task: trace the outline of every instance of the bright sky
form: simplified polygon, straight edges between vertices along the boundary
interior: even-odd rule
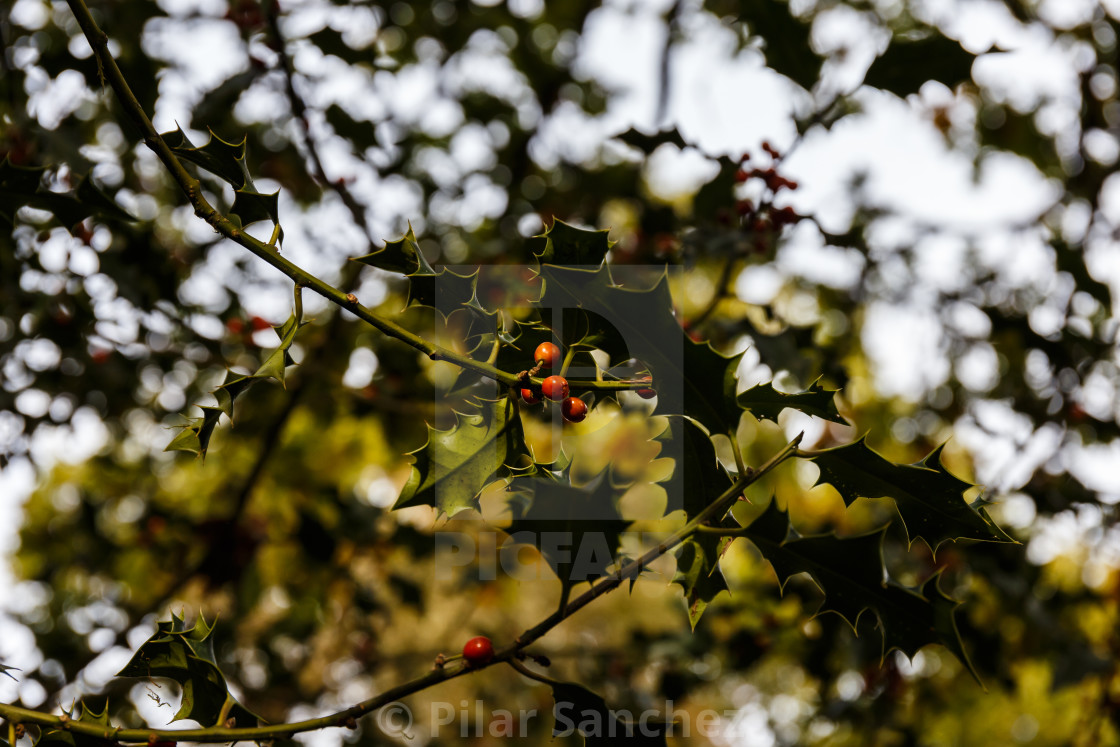
[[[975,239],[985,261],[1011,281],[1047,283],[1052,254],[1034,230],[1012,230],[1042,212],[1060,193],[1026,161],[1006,154],[987,158],[976,180],[972,168],[973,145],[961,137],[951,148],[930,121],[934,107],[948,107],[957,134],[969,132],[975,112],[940,84],[930,84],[906,101],[869,89],[858,94],[865,114],[845,120],[828,132],[814,130],[786,162],[785,171],[803,185],[790,199],[799,212],[817,215],[828,230],[845,230],[852,208],[848,185],[855,172],[866,171],[870,200],[901,214],[875,231],[876,251],[916,240],[921,223],[945,228],[918,241],[922,278],[900,302],[876,302],[869,310],[864,342],[878,369],[877,385],[885,392],[911,398],[940,383],[949,371],[939,352],[939,324],[931,310],[935,290],[957,287],[967,238]],[[754,152],[764,139],[784,151],[796,137],[790,114],[809,105],[806,92],[762,66],[757,53],[747,52],[728,64],[736,39],[708,17],[692,16],[673,59],[669,120],[707,154]],[[543,125],[533,153],[545,164],[558,153],[592,155],[603,138],[633,126],[654,131],[658,61],[664,30],[660,17],[668,2],[610,2],[590,20],[577,68],[621,92],[605,117],[589,122],[568,111]],[[1044,123],[1058,133],[1077,120],[1076,73],[1087,62],[1083,48],[1058,49],[1043,32],[1019,30],[1002,4],[993,0],[929,0],[925,12],[976,53],[996,42],[1006,52],[981,56],[973,70],[977,82],[996,97],[1025,109],[1047,100]],[[975,452],[980,480],[1006,495],[1002,517],[1012,527],[1026,527],[1033,518],[1033,502],[1018,493],[1033,468],[1051,458],[1059,434],[1045,430],[1032,435],[1004,406],[994,402],[976,416],[1003,436],[997,439],[968,423],[959,423],[956,439]],[[842,285],[854,283],[857,268],[843,251],[825,248],[815,229],[801,226],[775,265],[744,272],[736,289],[753,303],[769,301],[784,276]],[[820,51],[851,45],[845,64],[830,68],[829,90],[851,90],[884,42],[855,11],[838,7],[815,25],[814,43]],[[1029,557],[1040,562],[1069,550],[1097,530],[1087,575],[1120,563],[1120,538],[1115,529],[1099,533],[1100,512],[1070,512],[1035,528]],[[215,53],[194,56],[189,76],[214,83],[237,69],[237,62],[219,53],[234,32],[218,20],[200,22],[186,33],[165,33],[158,27],[145,44],[177,59],[207,43]],[[357,172],[356,188],[381,205],[376,230],[387,236],[416,207],[416,197],[391,181],[371,183],[344,154],[328,151],[328,171]],[[105,433],[94,417],[78,417],[75,431],[41,428],[32,447],[41,464],[54,459],[81,460],[98,449]],[[659,149],[647,166],[652,189],[668,195],[709,178],[714,168],[698,152]],[[10,553],[16,545],[21,506],[35,479],[27,463],[18,459],[0,473],[0,553]],[[324,260],[315,227],[289,205],[285,254],[323,273],[350,249],[340,245]],[[1103,446],[1070,454],[1074,472],[1088,484],[1120,500],[1120,452]],[[421,116],[441,117],[430,75],[420,68],[396,89],[409,95],[400,105]],[[193,99],[173,84],[183,76],[172,73],[164,80],[156,124],[161,131],[186,118]],[[0,627],[0,661],[22,668],[35,667],[37,655],[20,628]],[[1114,240],[1093,248],[1093,270],[1120,298],[1120,253]],[[456,161],[484,157],[486,140],[501,133],[466,132],[446,166],[449,180],[455,178]],[[1044,16],[1069,24],[1080,19],[1095,5],[1085,0],[1050,0],[1041,6]],[[994,374],[994,358],[981,345],[961,375],[982,389]],[[226,5],[218,0],[163,0],[164,8],[221,15]],[[26,590],[16,590],[6,564],[0,567],[0,604],[10,610],[21,604]],[[340,72],[331,90],[310,92],[310,97],[345,97],[350,86],[366,83],[357,74]],[[276,318],[287,305],[286,295],[245,304],[250,310]],[[90,676],[96,680],[125,654],[122,648],[96,663]],[[263,93],[242,102],[247,117],[270,105]],[[0,677],[0,700],[13,701],[20,686]],[[39,0],[18,0],[11,16],[34,13]],[[355,105],[370,117],[383,105],[373,96]],[[1113,188],[1106,210],[1120,219],[1120,189]],[[303,24],[314,30],[314,14],[292,21],[291,35]],[[486,212],[488,201],[505,197],[483,193],[475,210]],[[1115,393],[1105,392],[1101,401],[1116,411]],[[300,62],[315,63],[315,50],[303,50]],[[361,300],[380,291],[366,284]],[[39,104],[49,117],[50,96]],[[33,693],[19,692],[33,706]]]

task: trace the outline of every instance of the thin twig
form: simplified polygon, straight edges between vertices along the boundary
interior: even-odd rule
[[[294,65],[286,50],[286,40],[279,26],[279,3],[270,1],[264,2],[269,29],[275,41],[275,48],[285,80],[285,90],[294,116],[301,126],[306,148],[315,173],[314,177],[324,186],[336,192],[351,214],[355,222],[362,230],[370,242],[372,252],[374,248],[371,230],[367,220],[364,207],[359,203],[347,187],[343,179],[330,180],[326,173],[314,139],[312,135],[306,104],[295,88],[294,81],[296,73]]]

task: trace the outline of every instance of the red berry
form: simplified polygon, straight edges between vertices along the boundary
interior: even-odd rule
[[[642,388],[637,390],[636,391],[639,396],[645,399],[651,399],[657,396],[657,394],[655,390],[651,388]],[[640,378],[639,380],[652,382],[652,377],[647,375]]]
[[[736,172],[734,179],[735,183],[744,183],[749,179],[749,175],[747,171],[741,169]]]
[[[227,330],[234,335],[240,335],[244,330],[244,322],[241,318],[233,317],[226,321]]]
[[[550,342],[542,342],[536,349],[534,356],[534,362],[542,364],[547,368],[555,368],[561,361],[561,353],[559,348],[554,344]]]
[[[565,399],[569,396],[569,385],[567,381],[564,377],[557,375],[553,375],[545,379],[542,383],[541,389],[544,396],[553,401],[561,401]]]
[[[253,316],[250,321],[252,327],[255,332],[269,329],[273,326],[268,321],[258,316]]]
[[[564,419],[569,422],[576,423],[583,421],[586,416],[588,407],[585,402],[579,398],[569,397],[563,401],[561,408]]]
[[[494,657],[494,650],[490,639],[484,636],[479,636],[469,640],[464,646],[462,654],[464,659],[472,666],[478,666],[489,662]]]
[[[540,403],[541,399],[539,395],[535,393],[530,388],[521,388],[521,397],[525,404],[530,405],[534,405]]]

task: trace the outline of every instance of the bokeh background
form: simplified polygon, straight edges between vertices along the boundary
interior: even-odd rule
[[[809,446],[827,447],[861,435],[895,462],[916,462],[942,443],[951,470],[983,486],[993,516],[1021,545],[945,545],[935,557],[890,529],[884,556],[893,577],[914,584],[939,568],[985,690],[942,648],[884,657],[871,614],[853,629],[836,615],[813,616],[821,592],[801,578],[780,594],[771,568],[743,541],[722,560],[729,586],[692,630],[668,560],[655,575],[584,610],[541,642],[556,675],[589,684],[615,706],[734,710],[741,715],[713,745],[1120,744],[1120,565],[1116,294],[1120,289],[1120,106],[1117,61],[1120,4],[1087,0],[722,0],[663,2],[394,2],[117,0],[90,3],[131,86],[161,132],[180,127],[195,141],[248,138],[248,166],[262,192],[278,190],[286,256],[419,330],[443,323],[406,303],[400,278],[348,261],[413,228],[431,264],[532,264],[532,238],[554,219],[612,231],[614,264],[675,264],[674,300],[691,333],[729,354],[745,350],[740,388],[768,380],[791,392],[824,377],[852,428],[787,414],[775,425],[744,416],[738,435],[759,462],[801,429]],[[0,231],[0,623],[0,661],[22,671],[0,682],[2,701],[48,710],[107,693],[114,719],[164,724],[176,689],[111,678],[169,611],[219,616],[218,657],[241,700],[271,721],[299,719],[351,704],[420,673],[475,633],[507,642],[552,610],[560,583],[437,573],[433,531],[484,533],[504,520],[499,491],[483,496],[484,519],[465,513],[448,522],[423,507],[389,512],[430,423],[448,422],[447,370],[309,295],[286,389],[261,384],[238,402],[236,427],[220,426],[205,462],[163,451],[177,424],[221,382],[227,368],[253,371],[291,310],[290,283],[200,222],[100,83],[96,64],[65,2],[18,0],[1,5],[0,149],[14,165],[49,166],[48,188],[65,192],[87,176],[139,221],[88,219],[65,227],[25,209]],[[865,499],[850,508],[807,467],[784,469],[754,491],[745,518],[775,496],[802,530],[854,534],[883,525],[891,508]],[[538,449],[637,460],[632,473],[652,483],[659,426],[632,408],[605,406],[562,438],[544,422],[530,435]],[[488,709],[552,708],[549,692],[500,667],[410,699],[421,726],[430,702],[482,699]],[[320,744],[398,744],[370,724],[300,738]],[[797,183],[771,192],[735,172],[758,167]],[[756,220],[767,202],[799,217],[785,226]],[[460,744],[460,736],[417,730],[421,743]],[[548,718],[533,723],[530,744],[549,740]]]

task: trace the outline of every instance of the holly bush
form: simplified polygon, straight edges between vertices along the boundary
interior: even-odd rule
[[[960,3],[996,14],[1006,35],[983,51],[920,3],[715,1],[658,8],[572,3],[113,2],[21,0],[0,10],[4,49],[0,185],[0,458],[10,472],[36,470],[12,559],[11,637],[0,644],[8,741],[71,745],[299,740],[444,744],[509,737],[566,743],[863,744],[1116,744],[1120,737],[1120,599],[1114,488],[1084,463],[1115,453],[1118,366],[1108,269],[1116,227],[1107,197],[1115,146],[1117,20],[1104,4],[1070,21],[1046,3]],[[970,161],[977,175],[1011,161],[1046,183],[1053,198],[1022,224],[966,227],[916,218],[875,191],[873,174],[852,173],[843,220],[798,197],[824,177],[797,165],[797,152],[842,132],[876,106],[903,106],[951,157]],[[723,53],[782,83],[794,105],[781,133],[722,153],[696,143],[674,83],[674,61],[706,37],[732,41]],[[657,29],[656,129],[613,126],[626,98],[580,63],[590,35],[630,23]],[[1068,52],[1077,90],[1017,99],[983,71],[1022,50],[1014,30]],[[916,391],[893,391],[875,332],[885,313],[918,307],[926,337]],[[842,23],[866,24],[884,41],[856,87],[844,83],[853,48],[824,41]],[[699,157],[707,174],[694,188],[667,195],[653,173],[659,158]]]

